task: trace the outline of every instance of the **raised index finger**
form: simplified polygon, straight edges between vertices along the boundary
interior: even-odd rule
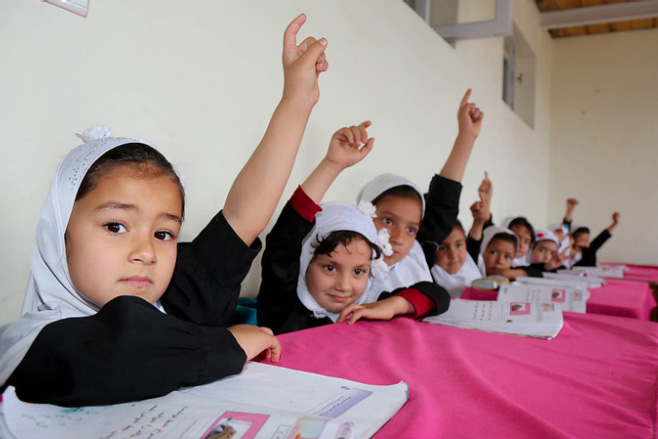
[[[296,36],[301,27],[305,22],[307,17],[303,12],[293,20],[287,27],[284,33],[284,46],[289,46],[291,45],[296,47]]]
[[[467,104],[472,90],[469,87],[465,93],[461,101],[460,106],[463,106]]]

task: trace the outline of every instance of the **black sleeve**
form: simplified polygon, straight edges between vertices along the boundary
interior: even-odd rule
[[[467,249],[468,253],[473,259],[476,264],[478,263],[478,258],[480,253],[480,249],[482,240],[476,240],[469,235],[467,235],[466,241]]]
[[[241,284],[250,269],[253,260],[262,246],[258,238],[250,247],[246,245],[230,226],[220,211],[192,242],[179,244],[176,264],[170,284],[161,299],[161,303],[168,314],[202,325],[215,326],[224,326],[233,314],[239,297]]]
[[[297,285],[300,267],[299,262],[303,240],[312,229],[313,224],[300,215],[288,202],[284,207],[271,232],[267,235],[265,248],[261,263],[261,283],[258,296],[257,313],[258,324],[272,329],[275,334],[303,328],[299,326],[308,325],[310,311],[306,309],[297,297]]]
[[[567,221],[566,218],[563,218],[562,224],[566,227],[567,231],[571,232],[572,221]]]
[[[394,294],[401,291],[409,289],[416,289],[429,298],[436,305],[431,311],[420,317],[424,317],[428,316],[441,314],[448,310],[451,298],[446,289],[431,281],[422,281],[408,287],[402,287],[390,292],[384,292],[378,297],[378,301],[391,297]]]
[[[425,211],[417,237],[417,239],[421,244],[426,241],[432,241],[440,244],[451,232],[457,221],[459,210],[459,201],[462,187],[461,183],[443,177],[439,175],[435,175],[430,184],[429,191],[425,196],[425,202],[426,206]]]
[[[541,264],[532,264],[528,266],[523,266],[513,267],[513,269],[520,269],[526,272],[527,276],[530,277],[543,277],[544,268],[544,264],[539,263]]]
[[[439,243],[431,241],[424,241],[421,245],[424,255],[427,264],[430,269],[436,264],[437,258],[437,254]]]
[[[120,296],[110,301],[95,314],[88,317],[63,319],[45,326],[35,340],[22,361],[9,379],[8,384],[15,386],[17,395],[22,401],[70,406],[105,405],[146,399],[163,395],[181,387],[204,384],[241,371],[246,360],[246,355],[230,332],[224,328],[199,326],[162,313],[143,299],[132,296]]]
[[[574,266],[592,266],[592,267],[597,265],[597,259],[596,254],[599,248],[612,236],[609,231],[605,229],[591,242],[589,248],[582,248],[582,259],[577,262]]]
[[[600,248],[607,240],[611,238],[611,233],[606,229],[604,229],[597,237],[592,240],[589,247],[591,251],[595,252],[596,253]]]

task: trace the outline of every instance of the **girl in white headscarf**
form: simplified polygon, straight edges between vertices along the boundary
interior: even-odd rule
[[[446,289],[452,298],[460,298],[465,288],[469,287],[473,280],[484,277],[483,276],[475,261],[467,251],[466,234],[461,223],[458,221],[450,234],[444,241],[437,245],[430,246],[423,243],[423,249],[430,254],[436,254],[436,263],[432,266],[431,271],[432,276],[435,282]]]
[[[402,314],[420,317],[442,307],[436,306],[441,300],[422,290],[396,291],[392,288],[385,290],[371,286],[387,279],[387,267],[383,260],[380,246],[386,249],[388,245],[387,238],[377,233],[371,217],[375,209],[370,203],[363,203],[358,207],[336,203],[318,204],[330,185],[341,171],[363,159],[371,149],[375,139],[368,138],[366,129],[371,123],[367,121],[357,126],[341,128],[332,137],[327,155],[298,189],[284,208],[267,238],[262,263],[262,280],[258,298],[258,323],[272,328],[276,334],[343,321],[356,322],[359,318],[386,319]]]
[[[155,149],[138,139],[110,137],[108,130],[99,127],[81,136],[85,143],[71,151],[60,163],[39,219],[30,275],[21,319],[0,328],[0,384],[14,386],[20,399],[31,402],[47,402],[65,406],[106,404],[130,401],[162,395],[183,386],[205,383],[241,371],[245,360],[264,350],[278,357],[280,346],[268,330],[243,326],[223,328],[237,300],[239,286],[260,246],[255,236],[248,244],[230,227],[231,214],[220,212],[193,243],[176,245],[184,210],[183,187],[171,164]],[[233,208],[234,203],[228,201],[226,207]]]
[[[307,17],[303,14],[294,19],[285,30],[283,51],[284,85],[282,98],[262,139],[232,185],[223,208],[192,243],[175,244],[183,216],[183,189],[169,162],[153,148],[138,139],[110,137],[108,130],[95,130],[82,137],[85,143],[72,151],[60,162],[39,220],[30,276],[21,318],[0,328],[0,387],[14,386],[19,399],[73,406],[113,404],[159,396],[184,386],[203,384],[241,371],[245,361],[262,353],[278,362],[281,346],[269,329],[246,325],[226,326],[236,306],[240,285],[261,245],[258,236],[268,223],[285,186],[311,112],[319,97],[318,77],[328,67],[324,53],[327,42],[309,37],[297,46],[296,35]]]
[[[457,219],[461,189],[461,181],[476,138],[479,134],[484,114],[475,104],[467,102],[472,90],[468,89],[462,99],[457,114],[459,126],[459,132],[449,156],[439,174],[434,176],[425,195],[416,184],[404,177],[390,173],[379,175],[363,187],[357,198],[357,202],[366,201],[375,204],[377,216],[374,221],[378,231],[389,233],[393,254],[385,258],[389,268],[389,279],[375,280],[374,288],[385,290],[407,287],[426,288],[426,282],[432,282],[431,268],[435,266],[436,256],[432,251],[423,252],[422,245],[435,249],[450,234]],[[439,291],[444,289],[435,284]]]

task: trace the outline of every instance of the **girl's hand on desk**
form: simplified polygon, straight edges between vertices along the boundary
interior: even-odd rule
[[[350,324],[354,324],[357,321],[362,318],[377,320],[389,320],[397,315],[404,314],[410,314],[415,313],[415,309],[409,301],[400,296],[393,296],[386,299],[371,303],[361,305],[354,303],[347,306],[341,313],[337,321],[339,323],[346,321]]]
[[[279,341],[273,334],[271,329],[264,327],[260,327],[244,324],[231,326],[226,328],[231,332],[247,355],[247,360],[252,360],[260,354],[269,359],[275,364],[279,361],[281,354],[281,346]]]

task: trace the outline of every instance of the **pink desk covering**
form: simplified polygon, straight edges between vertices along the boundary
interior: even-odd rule
[[[650,320],[652,310],[657,304],[648,283],[644,282],[608,278],[604,286],[589,289],[591,295],[587,303],[586,313],[600,314],[634,318],[645,320]],[[494,290],[476,290],[469,287],[464,292],[461,298],[472,300],[496,300],[498,292]]]
[[[643,265],[631,264],[620,264],[603,264],[606,265],[625,265],[627,269],[624,272],[624,279],[653,282],[658,282],[658,266]]]
[[[433,325],[401,317],[387,322],[357,322],[354,326],[335,324],[279,336],[284,350],[280,366],[375,384],[392,384],[403,380],[409,385],[409,402],[373,437],[377,439],[474,438],[657,438],[658,338],[658,323],[608,316],[566,313],[564,328],[554,340],[544,340]]]

